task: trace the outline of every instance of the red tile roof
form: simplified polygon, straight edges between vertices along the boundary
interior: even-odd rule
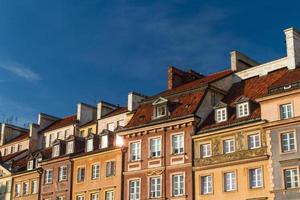
[[[256,99],[262,97],[268,93],[268,88],[274,83],[278,80],[289,71],[286,68],[272,72],[265,76],[259,77],[255,77],[248,79],[242,81],[234,84],[229,91],[222,101],[228,105],[231,111],[232,112],[228,112],[228,120],[224,122],[219,123],[215,122],[214,115],[214,111],[209,115],[200,128],[200,131],[214,128],[218,128],[250,120],[259,119],[261,116],[261,112],[258,103],[254,103],[250,105],[251,111],[250,115],[246,117],[238,118],[236,117],[235,106],[235,102],[240,98],[244,96],[249,98],[251,101],[255,102]]]
[[[77,115],[73,115],[66,117],[62,119],[57,120],[41,131],[41,132],[45,132],[50,131],[64,127],[76,123],[77,119]]]
[[[211,74],[202,78],[192,81],[169,90],[167,90],[151,97],[147,98],[146,101],[139,106],[134,115],[127,125],[126,124],[125,129],[148,124],[152,122],[156,122],[166,120],[175,119],[173,118],[183,117],[195,113],[202,99],[206,93],[206,89],[198,89],[213,82],[232,74],[233,72],[230,70],[227,70],[212,74]],[[153,111],[154,109],[152,104],[154,99],[155,100],[160,97],[167,98],[170,103],[170,113],[168,116],[157,119],[153,119]]]
[[[23,150],[12,154],[6,155],[8,156],[2,156],[1,160],[4,162],[6,162],[18,156],[27,151],[29,150]]]
[[[27,132],[28,133],[23,133],[20,135],[6,142],[4,145],[16,142],[20,141],[24,139],[29,138],[29,133]]]

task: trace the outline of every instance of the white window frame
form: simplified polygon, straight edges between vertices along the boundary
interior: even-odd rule
[[[283,170],[284,180],[284,185],[286,189],[300,188],[299,187],[299,168],[297,167],[293,167],[295,168],[288,168]],[[291,175],[287,176],[287,172],[291,173],[289,174]],[[288,184],[292,185],[288,187],[287,184]],[[290,180],[289,181],[286,179],[290,178]]]
[[[31,183],[31,194],[35,194],[38,193],[38,181],[36,180],[32,180]]]
[[[234,171],[230,171],[232,172],[228,172],[224,173],[224,190],[225,192],[236,191],[237,189],[237,181],[236,172]]]
[[[228,139],[224,139],[223,142],[223,153],[226,154],[234,153],[235,151],[235,140],[234,138],[230,138]]]
[[[293,117],[293,108],[292,103],[286,103],[288,104],[284,104],[280,105],[279,109],[280,113],[280,118],[281,120],[288,119]]]
[[[140,161],[141,159],[141,141],[134,141],[130,143],[130,161]]]
[[[240,117],[244,117],[249,116],[250,112],[249,106],[249,102],[243,102],[245,103],[241,103],[237,104],[237,115],[240,119]]]
[[[99,200],[99,193],[97,192],[95,193],[91,193],[90,195],[90,199],[93,200]]]
[[[69,154],[74,153],[74,143],[75,145],[74,141],[68,141],[67,143],[67,147],[66,152],[67,150],[66,154]]]
[[[182,133],[178,134],[174,134],[171,136],[172,148],[172,154],[176,155],[179,154],[183,154],[184,152],[184,134]]]
[[[32,170],[34,166],[34,160],[29,160],[27,164],[27,170]]]
[[[66,181],[67,179],[67,172],[68,174],[67,170],[67,166],[62,166],[60,167],[59,168],[59,181]]]
[[[105,191],[105,200],[114,200],[114,191],[112,190],[107,190],[109,191]]]
[[[182,173],[178,173],[180,174],[172,174],[172,191],[171,189],[172,195],[173,197],[177,197],[182,196],[185,194],[185,175]]]
[[[283,153],[292,152],[296,151],[297,147],[297,143],[296,132],[294,131],[285,131],[287,132],[282,132],[280,133],[281,151]],[[287,137],[287,139],[283,139],[284,135],[288,136]],[[286,144],[283,143],[286,141]],[[284,148],[288,147],[287,148],[287,149]],[[292,135],[293,137],[290,136]],[[293,144],[292,142],[293,140]],[[292,147],[293,145],[293,149]]]
[[[200,144],[200,152],[201,158],[204,158],[211,157],[212,154],[211,149],[211,143],[202,143],[204,144]]]
[[[21,183],[20,185],[19,183],[15,185],[15,196],[17,197],[21,196]]]
[[[109,144],[108,145],[109,141],[108,143],[109,138],[107,134],[105,135],[101,135],[101,144],[100,148],[104,149],[102,148],[108,148]]]
[[[107,161],[106,164],[106,177],[110,177],[115,175],[116,162],[113,160],[109,161]]]
[[[45,170],[45,181],[44,179],[45,184],[51,184],[53,181],[53,169],[49,169]]]
[[[101,178],[100,177],[100,164],[98,163],[94,164],[92,166],[92,172],[91,179],[94,180]]]
[[[131,179],[130,181],[129,179],[129,182],[128,186],[129,184],[128,190],[129,200],[140,200],[141,198],[141,180],[139,179]]]
[[[53,148],[53,152],[52,157],[58,157],[60,154],[60,145],[58,144],[56,145],[54,145]]]
[[[91,138],[87,140],[86,145],[86,152],[89,152],[94,150],[94,140],[95,139]]]
[[[264,187],[263,186],[263,171],[261,167],[257,168],[255,168],[249,169],[249,184],[251,189],[258,188]]]
[[[161,155],[161,137],[153,137],[155,138],[150,138],[149,141],[150,145],[149,146],[150,153],[149,151],[149,157],[152,158],[160,157]]]
[[[107,126],[107,130],[112,131],[112,133],[115,129],[114,123],[112,122],[110,123],[108,123]]]
[[[212,175],[204,175],[206,176],[201,176],[201,193],[202,195],[211,194],[213,191],[213,180]]]
[[[28,195],[29,193],[29,183],[28,182],[24,182],[23,185],[23,195]]]
[[[155,112],[156,116],[154,117],[158,118],[163,117],[167,115],[167,105],[165,104],[157,104],[159,105],[155,105]]]
[[[259,133],[255,134],[252,134],[248,135],[248,147],[249,149],[253,149],[260,148],[261,146],[261,137]]]
[[[86,174],[85,169],[85,167],[81,166],[77,168],[77,181],[78,183],[83,182],[84,182],[85,178],[85,172]]]
[[[161,191],[162,181],[160,176],[156,176],[158,177],[150,177],[149,180],[149,198],[160,198],[161,196]]]
[[[226,107],[224,108],[220,108],[216,109],[216,117],[215,115],[216,122],[223,122],[227,120],[227,109]]]
[[[85,200],[84,195],[77,195],[76,198],[76,200],[84,200],[84,198]]]

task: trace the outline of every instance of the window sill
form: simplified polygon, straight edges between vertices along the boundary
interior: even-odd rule
[[[184,152],[182,153],[173,153],[169,155],[171,156],[177,156],[184,155],[188,154]]]
[[[142,162],[141,158],[140,160],[129,160],[129,163],[137,163]]]
[[[297,150],[292,150],[290,151],[285,151],[280,153],[280,155],[292,154],[297,153]]]
[[[163,158],[163,156],[159,156],[153,157],[155,156],[151,156],[147,158],[150,160],[161,159]]]

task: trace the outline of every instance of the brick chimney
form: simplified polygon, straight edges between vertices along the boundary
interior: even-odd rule
[[[168,88],[169,90],[184,84],[200,78],[204,77],[204,75],[198,73],[192,70],[187,71],[183,71],[175,67],[171,66],[169,66],[168,69]]]
[[[286,38],[287,57],[288,63],[288,69],[295,69],[300,63],[300,34],[294,27],[286,29],[284,31]]]

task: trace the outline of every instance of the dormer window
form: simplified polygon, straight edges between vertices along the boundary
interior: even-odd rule
[[[36,161],[36,168],[39,168],[40,166],[41,161],[42,163],[42,158],[40,157],[41,158],[37,158]]]
[[[168,112],[167,108],[167,104],[168,100],[161,97],[157,99],[157,100],[153,102],[154,110],[154,118],[158,118],[162,117],[167,116]]]
[[[216,109],[216,121],[218,122],[222,122],[227,120],[227,108],[225,107],[226,108],[222,108]]]
[[[94,144],[94,142],[93,138],[89,139],[88,139],[86,143],[86,152],[94,151],[93,150]]]
[[[67,142],[66,154],[70,154],[74,152],[74,141],[71,141]]]
[[[244,117],[249,115],[249,102],[245,102],[243,103],[237,104],[237,116],[240,117]]]
[[[101,149],[106,148],[108,147],[108,135],[102,135],[101,138],[101,144],[100,148],[103,148]]]
[[[27,170],[32,170],[34,166],[34,161],[33,160],[29,160],[27,164]]]
[[[58,144],[59,145],[55,145],[54,144],[53,149],[52,157],[58,157],[60,154],[60,145]]]

